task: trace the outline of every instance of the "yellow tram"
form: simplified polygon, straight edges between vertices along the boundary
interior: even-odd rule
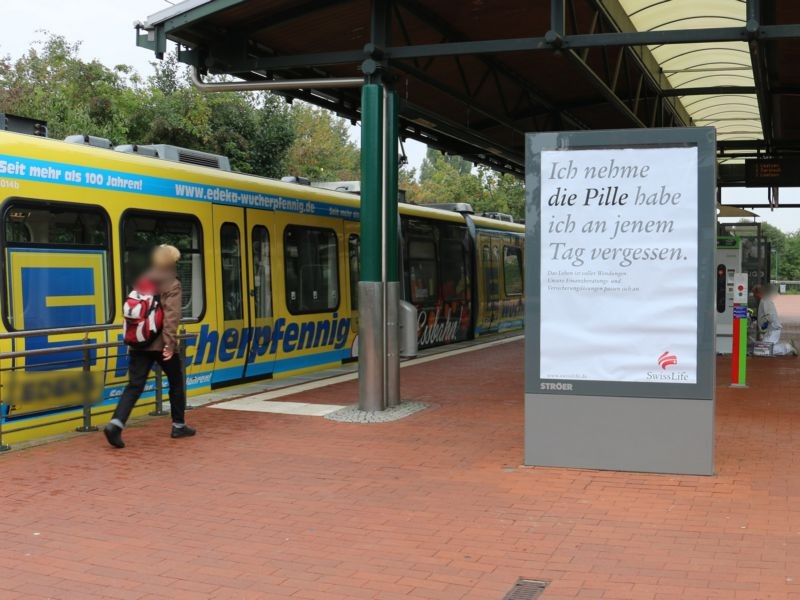
[[[0,182],[3,282],[0,352],[19,354],[0,363],[0,395],[4,442],[9,443],[72,429],[81,422],[82,408],[71,404],[71,397],[88,369],[103,398],[92,409],[96,423],[104,423],[126,382],[127,354],[119,345],[120,304],[157,243],[171,243],[182,251],[179,272],[184,291],[183,314],[187,338],[185,352],[187,387],[191,395],[253,379],[291,376],[355,360],[358,330],[359,199],[352,194],[225,171],[222,157],[166,146],[101,148],[86,136],[82,145],[0,131]],[[401,204],[401,260],[404,298],[419,308],[419,347],[451,343],[486,334],[522,328],[523,305],[523,226],[449,210]],[[74,348],[82,342],[94,345],[89,356]],[[79,383],[70,374],[85,372]],[[144,399],[136,411],[148,410]]]

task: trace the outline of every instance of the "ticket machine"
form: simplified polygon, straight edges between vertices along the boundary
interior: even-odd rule
[[[742,258],[740,238],[734,237],[718,237],[716,255],[716,292],[715,303],[716,325],[716,353],[721,354],[731,354],[733,347],[733,336],[734,274],[741,272]]]

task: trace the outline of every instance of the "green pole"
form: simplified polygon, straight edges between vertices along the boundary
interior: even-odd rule
[[[386,246],[387,252],[386,271],[386,282],[399,282],[398,232],[398,118],[397,93],[393,90],[387,90],[386,106],[387,112],[385,116],[387,123],[387,146],[385,150],[385,155],[387,163],[386,176],[387,201],[386,214]]]
[[[360,256],[361,260],[360,273],[360,282],[381,282],[381,201],[382,183],[381,179],[382,113],[382,86],[378,84],[366,84],[362,87],[361,144],[361,200],[360,217],[361,239]]]
[[[385,357],[386,353],[385,332],[385,300],[383,276],[382,228],[385,224],[383,217],[383,110],[383,86],[369,82],[362,87],[361,120],[361,195],[360,218],[361,236],[360,259],[358,346],[359,368],[359,409],[371,412],[384,410],[386,406],[385,397]]]

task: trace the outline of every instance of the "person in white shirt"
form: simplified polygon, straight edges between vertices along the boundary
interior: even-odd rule
[[[775,304],[772,298],[774,292],[768,286],[756,285],[753,289],[753,296],[759,301],[757,316],[758,331],[760,336],[760,341],[773,344],[773,355],[779,356],[792,355],[798,356],[798,351],[793,341],[785,342],[780,342],[782,327]]]

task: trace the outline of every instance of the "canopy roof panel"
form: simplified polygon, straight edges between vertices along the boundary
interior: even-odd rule
[[[715,42],[663,45],[649,47],[669,83],[676,90],[696,86],[742,86],[755,87],[750,50],[747,41],[737,42]],[[746,2],[741,0],[620,0],[621,6],[628,14],[637,31],[657,31],[714,28],[735,26],[744,27],[746,23]],[[763,138],[757,99],[755,92],[734,97],[721,96],[704,98],[713,101],[713,108],[702,104],[687,104],[688,97],[679,97],[695,124],[716,126],[719,140],[754,140]]]
[[[738,158],[758,152],[781,153],[800,149],[800,69],[800,3],[795,0],[598,0],[504,0],[457,2],[450,0],[188,0],[153,15],[140,25],[137,43],[163,56],[168,39],[180,44],[179,58],[204,73],[225,74],[248,80],[368,76],[395,86],[400,95],[400,136],[418,139],[432,146],[502,170],[522,173],[524,161],[524,133],[534,131],[714,125],[727,158]],[[359,90],[325,88],[280,92],[287,96],[318,104],[354,121],[360,118]]]

